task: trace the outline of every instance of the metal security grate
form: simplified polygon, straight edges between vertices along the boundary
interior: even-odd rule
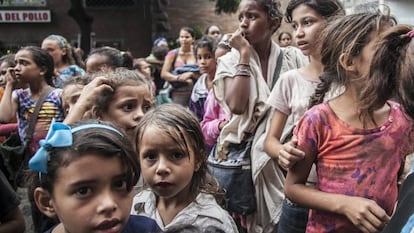
[[[101,8],[120,7],[132,7],[137,5],[138,4],[138,0],[84,0],[84,3],[85,7],[90,8]]]

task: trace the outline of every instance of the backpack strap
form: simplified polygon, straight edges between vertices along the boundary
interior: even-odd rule
[[[272,90],[274,86],[280,75],[281,70],[283,61],[283,51],[281,48],[280,51],[279,56],[278,56],[276,65],[275,70],[273,77],[271,88]]]
[[[26,129],[25,144],[27,145],[31,142],[35,128],[36,123],[38,118],[39,113],[43,104],[43,103],[48,96],[54,89],[53,87],[49,86],[42,92],[42,93],[38,100],[37,100],[34,111],[30,119],[30,121],[27,130]]]

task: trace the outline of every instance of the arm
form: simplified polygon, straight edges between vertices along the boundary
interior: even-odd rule
[[[105,90],[109,91],[113,91],[112,87],[107,84],[111,81],[105,77],[101,76],[102,77],[97,77],[84,87],[80,96],[78,100],[74,106],[70,111],[63,122],[67,124],[73,123],[82,119],[84,115],[87,111],[91,110],[97,97],[101,93]]]
[[[289,169],[285,183],[285,193],[288,198],[294,202],[312,209],[320,210],[334,213],[346,216],[357,228],[364,232],[379,232],[389,220],[389,216],[386,213],[375,201],[361,197],[342,195],[344,194],[328,193],[324,192],[305,185],[308,176],[312,165],[317,155],[303,148],[302,149],[306,154],[304,159],[297,161],[295,165]]]
[[[176,56],[178,56],[178,51],[176,51],[176,55],[175,53],[173,57],[170,51],[165,58],[164,63],[162,67],[161,74],[161,78],[165,80],[170,82],[173,81],[185,81],[185,79],[180,80],[180,75],[175,75],[170,72],[172,69],[174,65],[173,63],[175,59],[173,58]]]
[[[255,77],[249,77],[241,76],[235,75],[237,76],[226,78],[224,80],[226,93],[225,94],[225,100],[230,109],[232,113],[237,114],[243,114],[247,109],[249,100],[250,92],[250,79]],[[239,51],[240,57],[239,64],[249,64],[250,60],[250,45],[248,41],[241,35],[241,31],[239,29],[229,36],[229,42],[231,46]],[[239,68],[246,69],[251,67],[243,65]]]
[[[281,144],[280,139],[287,120],[288,116],[282,112],[275,109],[271,122],[271,124],[264,143],[264,149],[267,154],[271,157],[278,160],[278,163],[284,168],[289,168],[293,166],[297,161],[304,158],[304,152],[296,148],[297,143],[297,139],[293,139],[285,144]]]
[[[13,68],[8,68],[6,75],[6,83],[4,93],[0,103],[0,122],[3,123],[9,123],[16,115],[18,105],[17,102],[17,96],[13,96],[12,93],[18,81],[15,76]]]
[[[20,210],[16,205],[16,208],[11,211],[5,216],[0,220],[1,224],[0,225],[0,233],[23,233],[25,230],[25,222],[24,218]]]

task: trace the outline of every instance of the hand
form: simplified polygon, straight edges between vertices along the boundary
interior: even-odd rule
[[[250,44],[244,37],[241,30],[239,29],[238,29],[233,33],[226,34],[228,35],[228,41],[231,47],[232,47],[240,51],[243,49],[248,48]]]
[[[344,201],[343,214],[359,229],[365,233],[371,233],[380,232],[386,225],[390,221],[390,217],[386,213],[375,201],[368,199],[360,197],[352,197],[348,196]]]
[[[103,76],[99,76],[101,77],[97,77],[85,86],[84,87],[80,96],[77,102],[78,105],[78,103],[86,109],[90,109],[93,105],[95,101],[97,96],[102,92],[106,90],[107,91],[113,91],[112,87],[108,85],[110,80]]]
[[[16,77],[15,75],[15,71],[13,67],[8,67],[7,70],[6,74],[3,76],[2,77],[3,80],[1,81],[5,84],[3,85],[11,85],[13,88],[14,89],[17,85],[19,81]]]
[[[282,147],[279,151],[278,162],[280,166],[286,169],[291,168],[297,161],[301,160],[305,157],[305,153],[301,150],[297,148],[296,149],[298,141],[296,137],[292,137],[292,140],[282,145]]]
[[[219,130],[220,130],[230,121],[226,120],[224,120],[220,122],[218,126]]]

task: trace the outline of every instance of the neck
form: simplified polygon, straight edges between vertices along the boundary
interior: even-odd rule
[[[271,52],[270,50],[272,42],[270,38],[269,40],[263,43],[259,43],[253,46],[253,47],[257,53],[261,61],[269,60],[268,59]]]
[[[191,46],[182,46],[181,49],[182,52],[191,52]]]
[[[43,79],[43,77],[41,82],[35,82],[29,83],[29,87],[31,95],[37,95],[41,93],[48,85]]]
[[[172,222],[176,215],[191,203],[194,199],[190,193],[189,190],[184,190],[180,192],[182,193],[175,195],[177,196],[166,198],[162,197],[158,197],[156,206],[159,213],[163,221],[164,225],[167,225]]]
[[[320,80],[320,76],[322,73],[324,68],[320,60],[315,59],[312,57],[310,57],[310,62],[304,67],[302,69],[306,75],[308,77],[312,79],[313,80],[318,81]]]

